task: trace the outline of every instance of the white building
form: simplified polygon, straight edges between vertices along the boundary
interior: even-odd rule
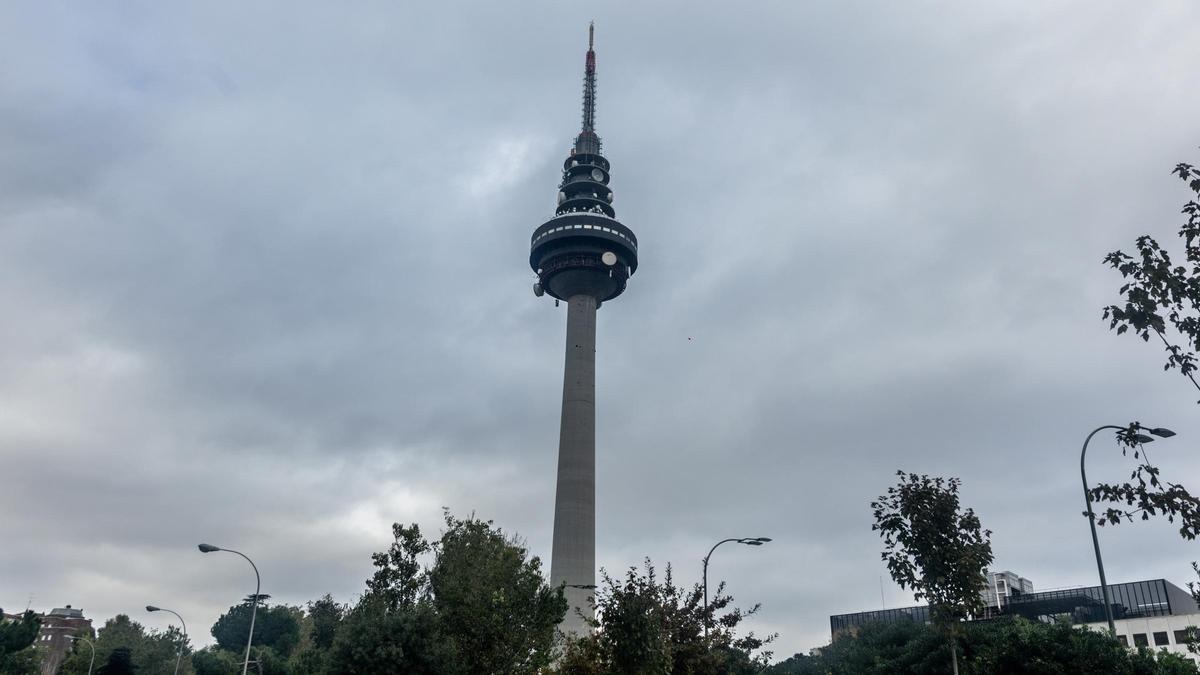
[[[1190,653],[1186,645],[1189,631],[1195,631],[1200,638],[1200,611],[1187,614],[1179,614],[1120,619],[1114,621],[1118,640],[1123,644],[1130,647],[1145,646],[1155,650],[1164,649],[1200,661],[1200,656]],[[1108,625],[1104,622],[1082,624],[1087,628],[1107,633]]]

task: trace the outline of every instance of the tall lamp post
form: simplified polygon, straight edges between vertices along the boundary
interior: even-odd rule
[[[1105,429],[1122,430],[1130,429],[1126,426],[1110,425],[1103,425],[1092,431],[1086,438],[1081,451],[1080,466],[1082,483],[1085,496],[1086,512],[1089,522],[1101,587],[1105,613],[1109,629],[1110,635],[1115,638],[1116,633],[1109,589],[1107,583],[1098,538],[1088,481],[1086,477],[1085,464],[1086,452],[1090,441],[1095,434]],[[1167,428],[1147,428],[1138,424],[1134,428],[1141,429],[1161,438],[1168,438],[1177,434]],[[1142,444],[1153,442],[1155,438],[1139,433],[1132,438]]]
[[[730,542],[734,542],[745,545],[754,546],[760,546],[767,542],[771,542],[772,538],[762,537],[754,538],[730,538],[724,539],[716,543],[705,556],[703,560],[703,575],[704,601],[704,628],[705,636],[707,639],[709,622],[708,611],[708,597],[707,572],[710,558],[713,553],[720,545]]]
[[[95,653],[94,645],[91,640],[82,637],[72,636],[67,636],[67,638],[74,641],[81,640],[88,644],[91,650],[91,654],[88,671],[88,675],[92,675],[92,669],[94,665]]]
[[[146,610],[149,612],[165,611],[175,615],[180,620],[182,627],[184,639],[184,644],[181,644],[177,652],[177,658],[174,671],[175,675],[178,675],[179,666],[182,654],[182,650],[187,641],[187,633],[186,624],[181,616],[175,611],[150,605],[146,605]]]
[[[261,579],[256,566],[250,558],[241,552],[230,549],[223,548],[204,543],[202,543],[197,546],[202,553],[209,553],[219,551],[223,551],[236,554],[247,560],[254,570],[256,578],[256,590],[253,597],[251,621],[247,645],[244,659],[242,675],[247,674],[256,615],[256,611],[261,588]]]

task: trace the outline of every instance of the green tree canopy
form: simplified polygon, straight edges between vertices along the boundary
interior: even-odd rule
[[[437,618],[439,631],[464,673],[534,674],[549,665],[553,657],[555,632],[567,609],[567,604],[560,589],[551,589],[543,576],[540,560],[529,555],[522,542],[505,534],[491,522],[473,518],[457,519],[446,513],[446,528],[436,548],[435,562],[428,574],[427,596]]]
[[[425,540],[417,526],[394,525],[389,550],[372,555],[375,570],[359,603],[339,618],[342,610],[327,604],[309,606],[314,632],[312,647],[301,654],[308,668],[325,667],[329,673],[450,673],[468,675],[478,673],[535,674],[549,665],[554,656],[555,630],[566,610],[566,602],[559,589],[551,589],[543,577],[539,558],[529,556],[522,543],[488,522],[474,518],[458,519],[446,513],[444,532],[435,544]],[[326,643],[332,627],[334,636],[326,653],[321,645]]]
[[[131,650],[127,647],[117,647],[110,652],[104,664],[97,669],[97,675],[134,675],[137,668],[134,664]]]
[[[229,675],[241,672],[242,656],[220,648],[214,645],[198,651],[191,655],[191,664],[196,675]]]
[[[137,670],[138,675],[172,675],[179,650],[184,650],[179,673],[191,673],[187,656],[190,652],[187,642],[179,628],[173,627],[165,631],[146,631],[143,626],[126,615],[121,614],[106,621],[94,641],[96,669],[99,673],[100,664],[105,664],[114,652],[121,649],[128,651],[131,665]],[[87,673],[92,651],[79,642],[63,664],[59,672],[63,675],[83,675]],[[83,637],[90,637],[84,632]]]
[[[560,675],[658,674],[703,675],[758,673],[766,664],[770,653],[753,654],[775,637],[760,638],[751,633],[738,638],[737,627],[748,616],[757,611],[757,605],[749,610],[728,609],[733,599],[724,593],[722,584],[706,610],[703,603],[703,588],[698,583],[690,589],[676,587],[669,564],[661,580],[650,560],[646,561],[642,570],[632,567],[620,581],[603,572],[595,599],[597,614],[592,635],[577,638],[569,642],[558,669]],[[706,638],[703,631],[706,620],[715,626]]]
[[[33,645],[37,637],[41,624],[40,617],[29,609],[14,620],[7,619],[0,609],[0,675],[22,675],[36,671],[37,656],[36,649]]]
[[[268,647],[279,654],[287,656],[300,640],[300,610],[282,605],[276,605],[269,607],[259,607],[255,614],[253,645]],[[250,626],[252,607],[250,601],[232,607],[215,622],[211,629],[211,633],[216,640],[219,647],[232,652],[244,653]]]
[[[871,504],[875,521],[872,527],[884,539],[884,550],[881,555],[892,577],[901,588],[911,589],[916,600],[928,600],[932,622],[951,638],[951,660],[953,672],[958,672],[954,636],[961,620],[980,613],[985,605],[980,590],[986,585],[985,570],[993,561],[989,531],[984,530],[972,509],[960,510],[959,497],[960,479],[933,478],[898,471],[899,482]]]

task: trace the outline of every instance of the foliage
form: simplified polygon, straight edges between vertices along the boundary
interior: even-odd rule
[[[338,626],[346,614],[346,607],[334,601],[329,593],[321,598],[307,604],[307,615],[311,622],[310,640],[313,646],[318,649],[327,649],[332,646]]]
[[[958,492],[961,481],[956,478],[932,478],[898,471],[899,482],[871,504],[875,520],[872,529],[880,532],[885,548],[881,555],[892,577],[901,588],[911,589],[916,600],[928,600],[934,624],[945,627],[982,611],[984,602],[979,590],[986,585],[985,569],[993,560],[990,542],[990,531],[982,530],[980,521],[971,508],[960,512]]]
[[[1185,630],[1185,643],[1189,652],[1195,654],[1200,654],[1200,627],[1194,626],[1188,626]],[[1195,582],[1188,582],[1188,588],[1195,603],[1200,607],[1200,586]],[[1200,566],[1196,562],[1192,562],[1193,571],[1200,577]]]
[[[798,654],[765,670],[764,673],[774,675],[880,675],[903,672],[936,674],[948,671],[949,645],[941,634],[925,625],[911,622],[866,625],[856,635],[841,637],[828,646],[815,651],[810,655]]]
[[[133,664],[131,650],[126,647],[117,647],[109,654],[105,663],[97,669],[98,675],[133,675],[137,668]]]
[[[394,525],[388,550],[371,556],[375,569],[361,598],[352,606],[340,605],[329,594],[307,604],[305,610],[281,606],[258,609],[250,672],[265,675],[506,675],[656,673],[750,675],[765,667],[769,653],[756,653],[774,637],[735,636],[740,622],[757,610],[732,609],[721,584],[706,611],[700,584],[684,590],[674,584],[669,566],[661,581],[648,561],[643,574],[633,568],[621,584],[607,576],[598,594],[598,632],[562,646],[557,629],[568,607],[562,591],[546,584],[539,558],[530,556],[523,544],[488,521],[456,518],[446,513],[444,529],[436,542],[427,541],[416,526]],[[200,675],[224,675],[240,673],[250,612],[249,602],[231,608],[211,628],[217,644],[192,654],[182,669]],[[97,664],[125,646],[139,675],[164,673],[146,645],[168,634],[149,634],[124,615],[107,622],[97,645]],[[652,663],[643,663],[637,654],[648,644],[663,656]],[[706,622],[711,626],[709,637],[703,635]]]
[[[746,612],[735,608],[716,618],[716,613],[730,605],[733,599],[722,593],[723,585],[719,587],[706,612],[703,602],[703,588],[698,584],[686,590],[675,585],[670,565],[661,581],[649,560],[645,562],[644,572],[632,567],[620,582],[604,572],[595,599],[597,614],[594,634],[569,640],[557,671],[561,675],[591,675],[661,673],[702,675],[756,673],[766,665],[770,652],[754,656],[755,652],[775,637],[758,638],[752,633],[739,638],[734,635],[742,620],[757,611],[757,605]],[[706,619],[716,625],[706,638],[703,631]]]
[[[1194,195],[1181,209],[1187,220],[1177,234],[1183,239],[1185,265],[1174,264],[1169,253],[1147,234],[1136,239],[1137,255],[1132,256],[1119,250],[1108,254],[1103,261],[1121,273],[1126,282],[1118,290],[1124,301],[1123,306],[1114,304],[1105,308],[1103,317],[1110,320],[1110,329],[1122,334],[1130,330],[1147,342],[1153,333],[1160,339],[1167,354],[1164,370],[1177,369],[1200,391],[1195,374],[1197,367],[1197,353],[1200,349],[1200,170],[1181,162],[1171,171],[1189,186]]]
[[[268,647],[286,657],[298,643],[300,636],[299,610],[282,605],[276,605],[271,607],[259,607],[255,615],[253,645]],[[250,601],[232,607],[213,624],[211,632],[219,647],[234,652],[244,654],[251,621],[251,614],[254,609]]]
[[[1179,162],[1171,172],[1188,185],[1194,195],[1180,210],[1187,220],[1177,233],[1183,241],[1185,266],[1174,264],[1169,253],[1151,236],[1144,235],[1136,239],[1137,257],[1118,250],[1108,254],[1103,261],[1121,273],[1126,282],[1118,290],[1125,304],[1105,307],[1103,317],[1110,320],[1109,328],[1121,334],[1133,329],[1134,334],[1148,342],[1152,333],[1158,337],[1168,356],[1163,370],[1177,369],[1200,391],[1196,376],[1197,354],[1200,349],[1200,170],[1189,164]],[[1097,517],[1100,524],[1117,524],[1139,513],[1144,521],[1153,515],[1165,514],[1171,522],[1179,518],[1181,536],[1192,541],[1200,532],[1200,502],[1180,485],[1160,480],[1158,469],[1151,464],[1144,451],[1136,449],[1136,429],[1141,427],[1135,421],[1122,436],[1123,453],[1134,447],[1134,458],[1142,460],[1131,475],[1130,482],[1116,485],[1102,484],[1092,489],[1093,500],[1124,504],[1126,508],[1110,508]],[[1193,584],[1188,584],[1199,603],[1200,594]],[[1193,640],[1188,649],[1199,651]]]
[[[451,659],[437,630],[436,618],[429,603],[420,603],[404,610],[393,611],[389,608],[387,600],[368,595],[349,613],[338,631],[330,652],[326,674],[331,675],[386,675],[399,672],[415,675],[436,675],[450,671],[447,666]]]
[[[436,562],[428,574],[427,595],[437,619],[439,632],[464,673],[504,673],[514,675],[537,673],[551,663],[557,626],[565,614],[568,605],[560,589],[551,589],[543,579],[539,558],[530,558],[521,542],[506,536],[490,522],[471,518],[461,520],[445,514],[446,528],[437,547]]]
[[[39,648],[32,646],[6,655],[0,661],[0,675],[34,675],[40,672],[41,661]]]
[[[317,600],[309,602],[301,619],[301,631],[300,642],[294,651],[290,660],[293,673],[323,673],[330,667],[329,652],[333,645],[338,629],[345,617],[348,610],[347,606],[337,603],[331,595],[327,594]]]
[[[417,524],[406,527],[396,522],[393,526],[393,542],[387,551],[372,554],[372,562],[376,569],[371,579],[367,580],[367,593],[376,601],[380,601],[391,611],[413,607],[425,586],[426,580],[419,558],[431,550],[431,545],[424,539]]]
[[[966,656],[962,669],[965,675],[1132,675],[1194,675],[1200,671],[1188,658],[1162,651],[1156,654],[1145,648],[1133,652],[1107,637],[1103,632],[1062,624],[1049,624],[1015,619],[965,623],[958,642]],[[842,637],[811,655],[796,655],[763,671],[766,675],[882,675],[896,673],[922,673],[932,675],[949,673],[948,647],[936,627],[909,622],[863,626],[856,635]]]
[[[472,518],[458,519],[446,513],[445,529],[436,544],[425,540],[417,526],[394,525],[389,550],[372,555],[375,570],[359,603],[351,609],[339,607],[328,597],[309,605],[310,644],[292,660],[295,673],[445,673],[468,675],[476,673],[535,674],[549,666],[554,655],[555,631],[568,606],[560,590],[550,588],[542,575],[540,559],[529,556],[524,546],[488,521]],[[433,561],[427,569],[422,562],[432,554]]]
[[[1141,520],[1147,520],[1152,516],[1165,515],[1170,523],[1179,520],[1179,533],[1184,539],[1193,540],[1200,532],[1200,501],[1181,485],[1160,479],[1160,470],[1151,464],[1145,449],[1139,440],[1141,425],[1136,421],[1116,434],[1123,454],[1131,454],[1138,464],[1130,476],[1129,482],[1117,484],[1100,483],[1090,491],[1095,503],[1112,503],[1123,507],[1110,507],[1097,515],[1097,522],[1101,525],[1110,524],[1115,525],[1125,520],[1132,522],[1135,515],[1140,514]]]
[[[173,675],[176,658],[182,648],[184,656],[180,666],[180,673],[190,673],[187,656],[190,652],[186,639],[179,628],[172,627],[165,631],[146,631],[142,625],[121,614],[105,622],[94,642],[96,673],[100,668],[100,664],[106,664],[116,650],[126,650],[129,654],[131,666],[141,675]],[[82,644],[78,644],[63,664],[59,672],[65,675],[83,675],[87,673],[92,651]],[[90,637],[83,631],[83,637]]]
[[[881,555],[897,585],[913,591],[915,600],[928,600],[932,622],[950,638],[950,654],[953,673],[958,674],[956,639],[959,632],[959,622],[983,611],[984,603],[980,590],[986,583],[985,569],[993,560],[989,531],[981,529],[981,523],[971,508],[960,513],[958,493],[960,479],[932,478],[898,471],[899,482],[871,504],[875,521],[871,529],[879,531],[884,540],[884,550]]]
[[[16,620],[7,619],[0,609],[0,674],[11,675],[21,675],[34,672],[31,667],[36,668],[36,649],[33,645],[37,637],[41,622],[37,614],[27,610]]]
[[[233,673],[240,673],[243,657],[239,654],[235,654],[214,645],[197,651],[191,656],[191,664],[196,675],[229,675]]]

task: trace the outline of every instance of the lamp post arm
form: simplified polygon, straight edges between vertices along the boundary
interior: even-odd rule
[[[257,606],[261,589],[261,580],[258,569],[252,560],[244,554],[235,550],[224,548],[222,550],[236,554],[244,558],[252,567],[256,576],[256,589],[252,604],[252,611],[249,634],[244,659],[242,675],[247,675],[252,641],[255,623]]]
[[[704,557],[702,566],[703,570],[702,576],[703,580],[704,602],[705,615],[704,619],[705,635],[707,638],[709,621],[708,612],[708,598],[707,571],[710,558],[716,548],[725,543],[735,541],[739,541],[740,538],[726,538],[716,543]]]
[[[81,640],[88,644],[91,651],[91,654],[89,664],[88,675],[91,675],[94,664],[95,654],[95,647],[91,640],[85,638],[68,636],[68,639],[75,640]]]
[[[185,644],[187,640],[187,630],[185,621],[180,614],[172,610],[164,608],[159,608],[163,611],[166,611],[176,616],[180,620],[182,627]],[[177,659],[174,671],[175,675],[179,675],[178,674],[182,653],[184,646],[182,643],[177,651]]]
[[[1085,440],[1081,451],[1080,462],[1081,478],[1085,496],[1086,512],[1089,523],[1099,575],[1106,617],[1111,637],[1115,638],[1116,632],[1109,590],[1107,583],[1100,549],[1088,481],[1086,477],[1085,460],[1088,445],[1095,434],[1106,429],[1122,430],[1127,427],[1114,425],[1103,425],[1092,431]]]
[[[180,621],[182,626],[183,634],[186,639],[187,636],[187,631],[186,624],[182,616],[173,610],[168,609],[164,609],[164,611],[167,611],[176,616]]]

